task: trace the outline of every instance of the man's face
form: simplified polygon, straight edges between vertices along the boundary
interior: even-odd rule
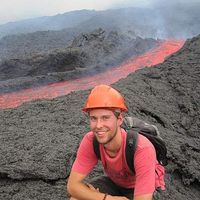
[[[120,114],[118,118],[114,115],[113,111],[106,109],[93,109],[89,112],[90,126],[91,130],[93,131],[99,143],[104,144],[106,144],[110,142],[115,136],[120,129],[119,129],[122,122],[122,115]]]

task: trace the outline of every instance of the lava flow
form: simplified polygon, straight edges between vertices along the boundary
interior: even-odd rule
[[[133,58],[121,65],[108,70],[90,77],[91,76],[80,78],[75,80],[65,81],[35,88],[32,88],[10,93],[0,95],[0,108],[13,108],[19,106],[23,103],[38,99],[51,99],[60,96],[66,95],[72,91],[89,89],[99,84],[111,84],[119,80],[119,79],[127,77],[128,74],[144,67],[149,67],[163,62],[166,57],[173,53],[177,51],[183,46],[184,42],[183,40],[169,40],[161,42],[158,46],[144,54]]]

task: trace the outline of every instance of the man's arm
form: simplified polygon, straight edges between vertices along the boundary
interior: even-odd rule
[[[86,176],[82,174],[75,172],[72,171],[69,177],[67,186],[67,190],[71,196],[77,199],[84,200],[103,200],[105,194],[101,193],[96,190],[93,190],[88,187],[83,181]]]
[[[152,200],[153,194],[144,194],[146,195],[142,195],[136,196],[135,195],[134,200]]]
[[[79,200],[103,200],[105,196],[105,194],[98,191],[97,189],[95,190],[92,188],[87,186],[83,181],[86,176],[82,174],[75,172],[72,171],[69,177],[67,186],[67,190],[72,197]],[[107,195],[106,198],[106,200],[129,200],[125,197],[115,196]]]

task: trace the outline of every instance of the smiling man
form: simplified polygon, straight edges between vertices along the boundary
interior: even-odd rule
[[[74,164],[73,164],[69,179],[68,178],[67,190],[71,196],[71,200],[75,199],[80,200],[125,200],[129,199],[140,200],[150,200],[153,198],[153,194],[157,188],[165,189],[164,178],[164,168],[158,162],[156,158],[156,153],[153,145],[147,138],[139,134],[137,146],[133,161],[134,159],[135,174],[130,170],[127,164],[125,154],[125,150],[127,133],[121,126],[123,122],[123,112],[127,111],[124,99],[120,93],[112,87],[105,85],[99,85],[94,88],[89,95],[83,110],[84,112],[88,113],[91,132],[86,133],[80,144]],[[94,151],[93,143],[94,137],[99,143],[101,161],[104,169],[105,175],[91,180],[89,183],[85,183],[85,178],[93,169],[97,163],[98,159]]]

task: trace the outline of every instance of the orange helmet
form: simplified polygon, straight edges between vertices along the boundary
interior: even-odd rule
[[[123,97],[118,91],[107,85],[99,85],[95,87],[94,87],[88,97],[84,106],[82,110],[85,112],[86,112],[90,109],[95,108],[115,108],[119,109],[123,111],[127,111],[127,106],[126,108],[125,102]]]

